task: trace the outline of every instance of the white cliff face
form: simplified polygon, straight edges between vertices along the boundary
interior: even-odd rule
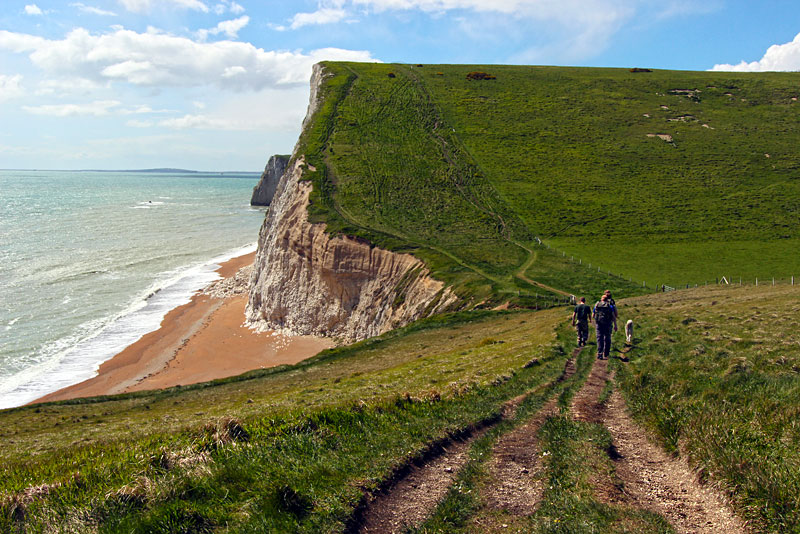
[[[308,223],[307,209],[311,183],[300,181],[303,161],[299,158],[285,175],[262,227],[247,310],[248,323],[261,329],[279,329],[295,334],[328,336],[353,341],[374,336],[440,310],[453,302],[456,297],[442,283],[431,278],[422,262],[410,255],[393,253],[347,237],[333,237],[325,233],[325,225]]]
[[[249,325],[261,329],[273,329],[301,335],[321,335],[353,341],[377,335],[443,309],[455,301],[456,297],[444,284],[431,278],[423,263],[411,255],[394,253],[348,237],[335,237],[325,233],[325,224],[313,224],[308,221],[307,210],[312,183],[301,180],[304,162],[301,154],[294,153],[291,165],[280,180],[261,229],[246,313]],[[324,77],[324,70],[317,64],[312,75],[311,100],[304,128],[318,107],[318,89]]]

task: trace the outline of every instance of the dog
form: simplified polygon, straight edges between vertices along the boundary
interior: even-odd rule
[[[626,323],[625,327],[626,343],[631,344],[633,340],[633,334],[634,324],[633,322],[630,318]]]

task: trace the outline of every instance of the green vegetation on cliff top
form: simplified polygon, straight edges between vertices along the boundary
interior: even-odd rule
[[[570,293],[596,292],[609,285],[623,294],[635,294],[641,286],[700,284],[720,278],[789,278],[800,266],[795,251],[800,243],[800,137],[800,75],[793,73],[748,74],[663,71],[633,73],[624,69],[493,66],[422,66],[327,63],[323,106],[301,141],[301,151],[317,170],[308,174],[315,184],[312,217],[328,223],[332,231],[356,235],[392,249],[411,251],[428,262],[436,276],[454,284],[458,292],[501,299],[543,291],[530,280]],[[478,70],[495,75],[495,80],[470,80],[465,74]],[[552,247],[539,246],[537,237]]]

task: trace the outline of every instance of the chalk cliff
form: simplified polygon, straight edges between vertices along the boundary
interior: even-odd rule
[[[290,159],[289,155],[274,155],[269,159],[257,185],[254,187],[251,199],[250,204],[254,206],[267,206],[271,203],[279,181],[285,170]]]
[[[302,180],[304,159],[296,147],[290,165],[280,180],[261,229],[246,314],[250,325],[260,329],[279,329],[290,333],[321,335],[352,341],[374,336],[445,308],[456,300],[456,296],[441,282],[431,278],[424,264],[412,255],[389,252],[353,238],[329,235],[325,231],[325,224],[308,222],[307,211],[312,184]],[[318,88],[324,77],[323,68],[317,64],[312,77],[311,99],[304,126],[308,124],[318,105]]]

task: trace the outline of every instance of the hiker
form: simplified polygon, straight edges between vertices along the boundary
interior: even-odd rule
[[[607,290],[604,291],[604,295],[607,296],[608,300],[611,305],[613,309],[615,319],[619,318],[618,317],[618,313],[615,300],[612,297],[611,291],[607,289]]]
[[[585,346],[588,338],[589,321],[592,316],[592,311],[585,301],[585,297],[581,297],[580,302],[575,308],[572,317],[572,326],[577,328],[577,347]]]
[[[597,348],[597,359],[608,359],[611,346],[612,326],[615,333],[617,330],[617,319],[615,306],[611,305],[613,301],[610,297],[608,293],[602,295],[601,300],[596,303],[593,310],[593,316],[596,328]]]

